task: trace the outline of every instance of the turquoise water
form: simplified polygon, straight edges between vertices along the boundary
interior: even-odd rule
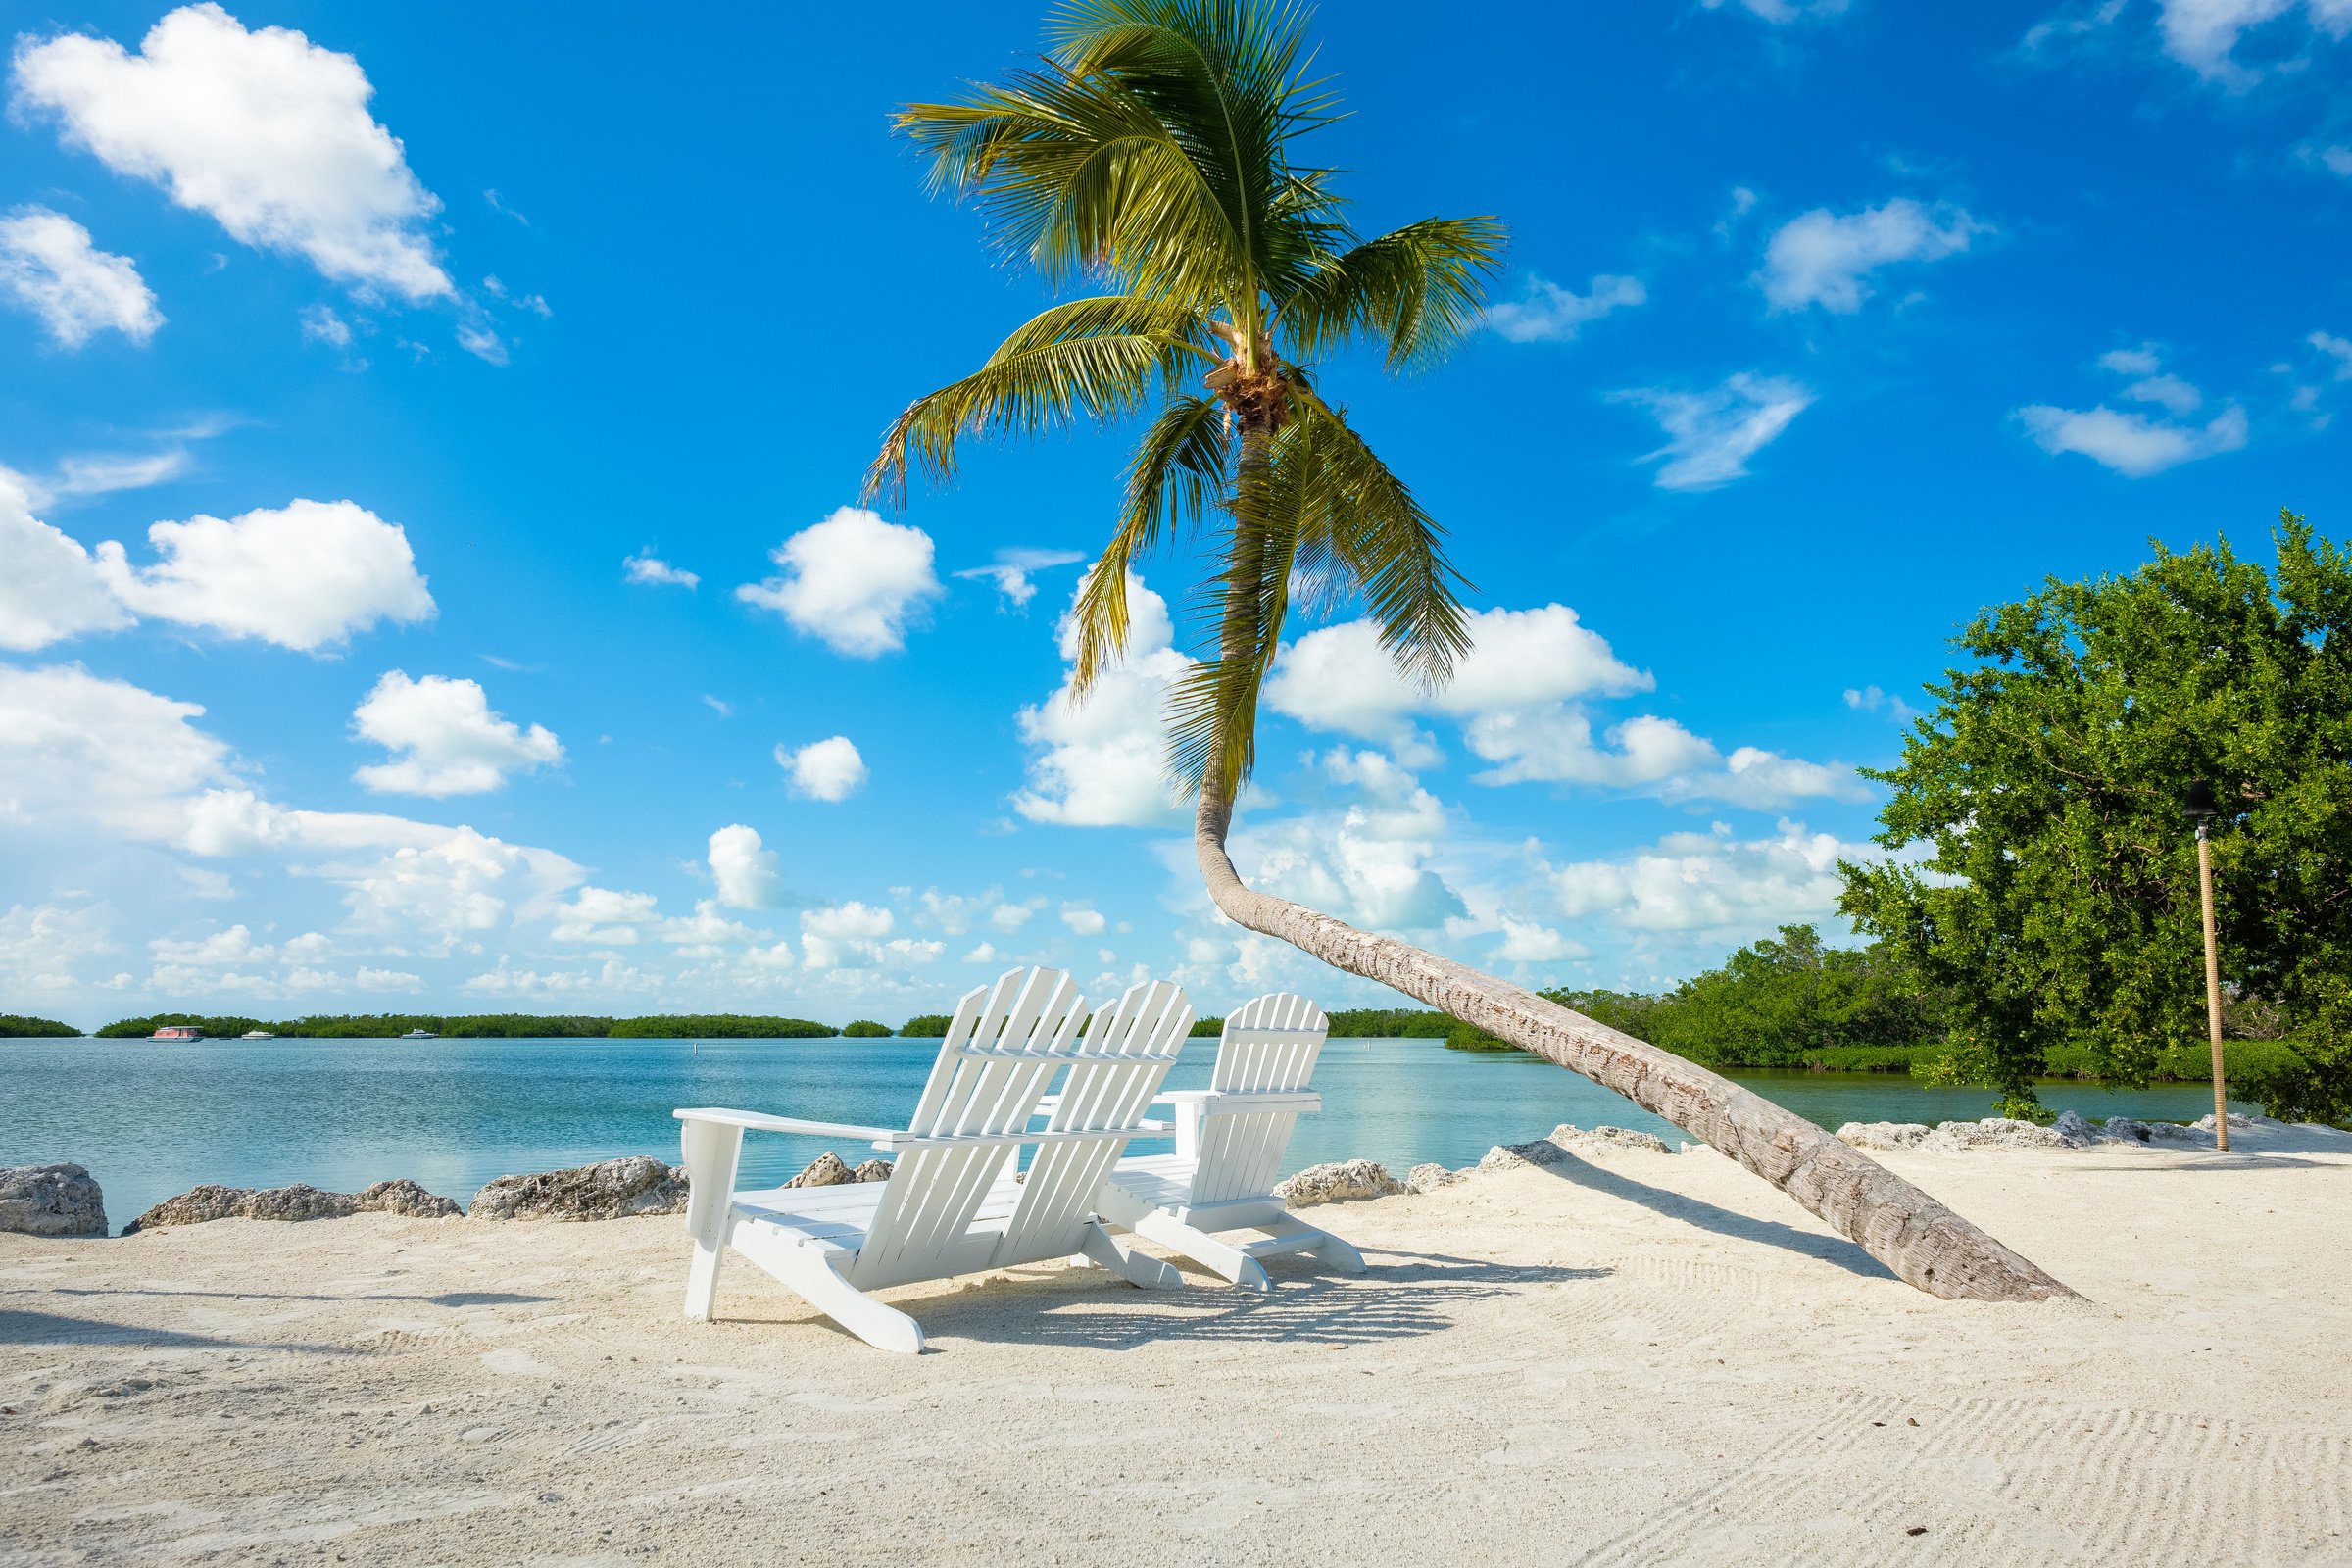
[[[157,1044],[144,1041],[0,1041],[0,1166],[71,1159],[99,1178],[116,1227],[153,1203],[203,1182],[261,1188],[298,1182],[345,1192],[403,1175],[465,1203],[481,1184],[503,1174],[558,1169],[632,1152],[678,1158],[676,1106],[732,1106],[872,1125],[902,1125],[938,1051],[927,1041],[732,1041],[467,1040]],[[1332,1041],[1316,1072],[1325,1109],[1301,1120],[1289,1152],[1289,1168],[1362,1155],[1401,1172],[1419,1161],[1471,1164],[1493,1145],[1541,1137],[1558,1123],[1612,1124],[1678,1136],[1670,1125],[1583,1078],[1523,1054],[1451,1053],[1433,1041]],[[1989,1091],[1921,1088],[1902,1075],[1784,1073],[1742,1074],[1740,1081],[1829,1128],[1849,1120],[1932,1121],[1990,1115]],[[2047,1103],[2092,1115],[2190,1120],[2210,1110],[2210,1090],[2195,1084],[2132,1092],[2056,1082],[2043,1089]],[[782,1182],[829,1146],[855,1163],[872,1151],[807,1138],[753,1135],[745,1149],[745,1183]],[[1216,1042],[1199,1039],[1186,1047],[1169,1087],[1205,1087]]]

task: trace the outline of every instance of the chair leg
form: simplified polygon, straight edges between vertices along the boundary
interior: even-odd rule
[[[1270,1235],[1289,1241],[1312,1238],[1304,1250],[1326,1264],[1344,1273],[1358,1274],[1365,1272],[1365,1264],[1358,1250],[1345,1241],[1288,1214],[1260,1227]]]
[[[736,1239],[737,1250],[842,1327],[876,1348],[907,1354],[921,1353],[925,1344],[921,1328],[911,1317],[872,1298],[849,1283],[838,1270],[835,1257],[851,1255],[791,1243],[760,1234],[756,1226],[745,1226]]]
[[[1180,1288],[1184,1283],[1181,1271],[1160,1260],[1125,1248],[1100,1221],[1090,1221],[1084,1234],[1081,1254],[1071,1261],[1102,1266],[1140,1288]]]
[[[1261,1264],[1246,1253],[1204,1232],[1177,1220],[1165,1210],[1156,1210],[1139,1217],[1133,1228],[1136,1234],[1184,1254],[1237,1286],[1270,1293],[1274,1287]]]
[[[739,1126],[690,1120],[681,1127],[682,1159],[690,1183],[686,1226],[694,1246],[684,1302],[685,1317],[706,1322],[712,1316],[717,1281],[731,1220],[731,1197],[739,1157],[743,1129]]]

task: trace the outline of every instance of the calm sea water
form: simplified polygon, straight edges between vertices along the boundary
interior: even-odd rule
[[[71,1159],[100,1179],[114,1225],[200,1182],[258,1188],[303,1182],[338,1192],[404,1175],[464,1203],[482,1183],[503,1174],[558,1169],[632,1152],[678,1158],[676,1106],[731,1106],[872,1125],[902,1125],[938,1051],[929,1041],[720,1041],[476,1040],[157,1044],[144,1041],[0,1041],[0,1166]],[[1332,1041],[1315,1075],[1325,1108],[1299,1122],[1288,1165],[1368,1156],[1400,1173],[1416,1162],[1472,1163],[1494,1144],[1539,1138],[1559,1123],[1613,1124],[1678,1137],[1670,1125],[1581,1077],[1523,1054],[1451,1053],[1433,1041]],[[1934,1121],[1990,1115],[1988,1091],[1922,1088],[1900,1075],[1797,1072],[1745,1073],[1740,1081],[1831,1129],[1848,1120]],[[2053,1082],[2044,1102],[2092,1116],[2192,1119],[2210,1110],[2210,1090],[2196,1085],[2129,1092]],[[745,1183],[782,1182],[829,1146],[854,1163],[873,1152],[807,1138],[755,1135],[745,1145]],[[1205,1087],[1216,1042],[1202,1039],[1186,1047],[1169,1087]]]

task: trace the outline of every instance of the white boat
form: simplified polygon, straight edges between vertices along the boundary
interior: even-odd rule
[[[274,1034],[269,1031],[256,1029],[245,1033],[238,1038],[244,1041],[270,1041],[277,1038]]]
[[[414,1029],[399,1038],[406,1040],[435,1040],[441,1037],[438,1034],[420,1029]]]
[[[204,1038],[201,1029],[191,1026],[165,1026],[157,1029],[148,1037],[152,1042],[198,1042]]]

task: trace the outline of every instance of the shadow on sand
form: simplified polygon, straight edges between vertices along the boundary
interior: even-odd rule
[[[1139,1290],[1096,1269],[1018,1269],[988,1277],[985,1284],[959,1283],[929,1297],[892,1298],[892,1304],[919,1320],[935,1348],[945,1339],[1123,1350],[1153,1342],[1362,1345],[1431,1335],[1450,1328],[1461,1305],[1509,1294],[1530,1284],[1561,1284],[1609,1278],[1613,1269],[1505,1265],[1430,1253],[1380,1252],[1368,1255],[1369,1270],[1361,1276],[1335,1275],[1305,1260],[1269,1259],[1272,1294],[1237,1289],[1192,1273],[1183,1288]],[[756,1311],[727,1314],[737,1323],[769,1320]],[[847,1336],[827,1319],[818,1319],[824,1329]]]
[[[0,1346],[99,1346],[134,1348],[196,1348],[252,1351],[274,1350],[320,1355],[346,1355],[357,1353],[346,1348],[302,1344],[247,1342],[169,1330],[15,1309],[0,1309]]]
[[[554,1301],[560,1298],[483,1291],[451,1292],[428,1296],[389,1293],[349,1296],[253,1291],[211,1291],[133,1288],[108,1289],[54,1287],[47,1293],[58,1296],[103,1297],[123,1296],[203,1298],[232,1299],[336,1301],[368,1300],[417,1302],[453,1308],[474,1306],[539,1304]]]
[[[1589,1162],[1564,1150],[1558,1162],[1530,1165],[1551,1176],[1642,1206],[1653,1212],[1728,1238],[1760,1244],[1828,1263],[1860,1278],[1892,1280],[1898,1277],[1851,1240],[1811,1232],[1777,1221],[1751,1217],[1673,1191],[1654,1187]]]

